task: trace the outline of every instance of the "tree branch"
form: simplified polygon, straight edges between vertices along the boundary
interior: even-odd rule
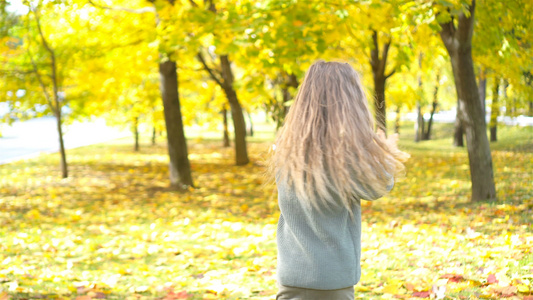
[[[474,27],[475,2],[475,0],[472,0],[472,3],[469,8],[470,16],[468,17],[463,13],[461,12],[458,18],[458,26],[457,30],[455,34],[457,40],[459,40],[462,44],[466,43],[470,44],[471,43]]]
[[[393,75],[395,73],[396,69],[395,67],[389,74],[385,75],[385,79],[387,79]]]
[[[358,37],[360,36],[355,35],[350,27],[346,22],[345,25],[350,36],[355,40],[359,42],[359,44],[363,45],[364,44],[362,40]],[[369,60],[371,59],[364,50],[363,53]]]
[[[384,48],[383,46],[380,62],[380,71],[383,75],[385,73],[387,58],[388,58],[388,54],[390,47],[391,43],[391,39],[389,39],[389,40],[385,45],[384,43]]]
[[[55,57],[54,52],[49,45],[44,36],[42,29],[40,25],[40,21],[37,13],[33,7],[31,5],[30,8],[32,11],[35,17],[38,31],[42,41],[43,45],[50,54],[54,57],[53,59],[55,59]]]
[[[12,69],[14,70],[6,69],[0,69],[0,74],[5,75],[21,75],[30,74],[34,73],[34,70],[22,70]]]
[[[221,81],[215,74],[212,69],[208,66],[201,52],[198,52],[197,57],[202,64],[204,68],[209,74],[212,79],[221,87],[223,87],[223,83]]]
[[[52,71],[51,76],[53,88],[53,99],[56,107],[52,106],[52,107],[56,115],[59,119],[60,109],[60,101],[58,95],[59,90],[57,82],[57,73],[55,53],[53,49],[49,45],[45,37],[40,24],[40,20],[37,12],[30,4],[30,8],[34,14],[37,27],[38,31],[42,41],[43,45],[49,53],[51,61],[50,66]],[[38,74],[36,65],[30,53],[30,59],[31,57],[33,67],[37,74]],[[40,75],[38,75],[38,78],[45,92],[44,87],[42,80],[40,79]],[[51,106],[51,101],[49,95],[48,94],[47,98]]]
[[[156,11],[154,7],[149,6],[138,9],[133,9],[125,7],[110,7],[94,3],[92,0],[88,0],[88,3],[94,6],[99,8],[104,9],[119,11],[123,11],[131,13],[139,14],[148,13],[156,13]]]
[[[377,73],[379,65],[379,48],[377,31],[373,30],[372,29],[372,33],[373,49],[371,49],[371,58],[370,60],[372,68],[373,69],[375,73]]]
[[[194,2],[194,0],[189,0],[189,1],[193,7],[197,8],[198,7],[197,3]]]
[[[214,13],[218,12],[216,10],[215,4],[214,4],[213,0],[204,0],[204,4],[205,3],[209,5],[208,8],[208,10]]]
[[[455,32],[456,30],[454,24],[454,19],[452,16],[451,20],[446,23],[444,23],[440,24],[441,27],[441,31],[439,33],[444,44],[448,51],[448,52],[452,51],[455,47],[454,48],[455,42]]]
[[[28,44],[28,47],[27,52],[33,67],[33,72],[36,76],[43,93],[48,104],[52,110],[53,113],[56,114],[56,108],[53,104],[51,100],[51,98],[46,89],[46,87],[39,72],[36,64],[34,60]]]

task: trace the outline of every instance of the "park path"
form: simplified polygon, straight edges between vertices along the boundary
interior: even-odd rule
[[[59,151],[59,143],[55,119],[52,117],[44,117],[21,122],[16,122],[11,125],[0,124],[0,132],[2,136],[0,139],[0,165],[14,161],[28,158],[40,155],[42,153],[53,153]],[[132,135],[129,131],[115,128],[107,126],[103,120],[93,120],[95,121],[74,122],[73,124],[64,126],[64,137],[65,147],[69,149],[103,142]]]
[[[2,136],[0,139],[0,165],[19,160],[36,156],[42,153],[53,153],[59,151],[59,145],[55,119],[52,117],[44,117],[21,122],[15,122],[11,126],[4,124],[0,124],[0,132]],[[132,135],[129,131],[115,128],[107,126],[103,120],[99,119],[94,121],[76,122],[70,125],[64,126],[64,136],[66,148],[69,149],[103,142]],[[520,116],[515,118],[504,117],[500,117],[499,122],[508,125],[533,126],[533,117]],[[442,111],[434,115],[435,122],[442,122],[449,123],[454,122],[456,113],[453,111]],[[415,121],[416,117],[416,113],[409,113],[404,116],[405,120]]]

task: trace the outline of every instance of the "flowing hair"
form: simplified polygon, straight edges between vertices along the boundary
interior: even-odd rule
[[[393,177],[404,169],[403,163],[409,156],[386,140],[384,136],[373,131],[374,123],[358,73],[347,63],[319,61],[314,63],[307,72],[287,115],[283,126],[278,133],[269,165],[270,171],[279,180],[286,181],[294,190],[297,197],[306,204],[317,208],[321,204],[337,204],[334,199],[340,198],[344,207],[350,210],[355,199],[374,199],[376,195],[385,195]]]

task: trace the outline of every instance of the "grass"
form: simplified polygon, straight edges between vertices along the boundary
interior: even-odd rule
[[[278,214],[275,192],[262,188],[264,169],[262,162],[273,134],[265,128],[257,127],[260,137],[250,138],[249,151],[253,163],[243,167],[233,166],[233,149],[223,148],[217,134],[196,131],[189,134],[189,150],[196,187],[184,192],[169,191],[166,149],[162,142],[154,146],[143,144],[139,153],[132,152],[132,140],[126,139],[67,151],[71,177],[60,180],[58,156],[53,154],[0,166],[0,299],[258,299],[274,299],[276,291],[276,256],[275,233]],[[469,198],[469,173],[466,149],[451,147],[451,124],[435,124],[434,140],[413,143],[412,124],[406,123],[401,128],[401,147],[411,154],[405,178],[399,181],[390,195],[378,201],[363,203],[363,276],[356,288],[356,299],[413,298],[431,295],[433,286],[445,286],[447,299],[497,299],[508,296],[523,299],[533,293],[533,233],[531,219],[533,212],[532,162],[533,128],[503,127],[499,130],[500,141],[491,144],[498,198],[496,203],[470,203]]]

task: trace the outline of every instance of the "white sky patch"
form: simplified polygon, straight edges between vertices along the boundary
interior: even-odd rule
[[[29,8],[22,3],[22,0],[8,0],[8,5],[6,8],[8,12],[14,13],[22,15],[27,14],[29,10]]]

